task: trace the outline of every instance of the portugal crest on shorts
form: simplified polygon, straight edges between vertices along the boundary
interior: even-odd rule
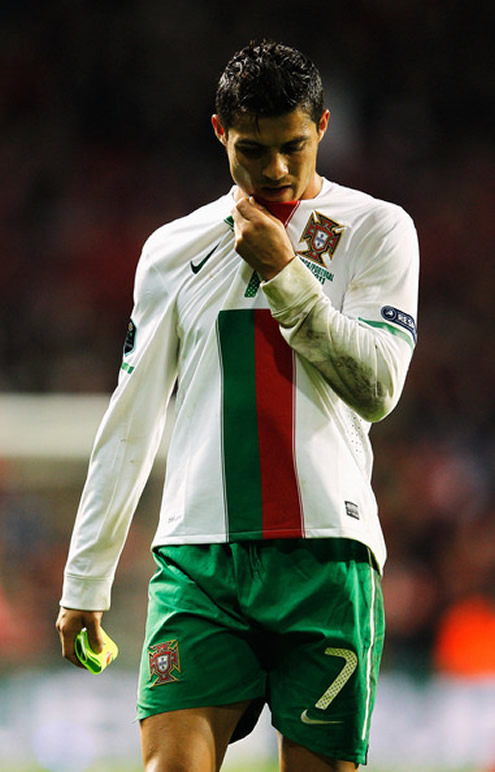
[[[177,676],[180,672],[179,646],[177,640],[171,640],[163,643],[152,646],[148,649],[150,678],[156,677],[151,686],[157,686],[179,680]]]
[[[306,242],[306,250],[298,250],[298,254],[311,260],[325,267],[324,255],[327,255],[331,261],[344,229],[344,226],[317,211],[313,211],[307,223],[301,236],[301,240]]]

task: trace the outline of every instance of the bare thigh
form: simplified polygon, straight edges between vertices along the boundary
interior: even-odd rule
[[[226,706],[183,709],[157,714],[146,718],[140,721],[142,755],[146,772],[216,772],[220,769],[229,741],[236,726],[251,701],[244,701]]]
[[[307,770],[311,772],[355,772],[359,767],[352,762],[336,760],[327,758],[308,749],[282,736],[279,739],[280,767],[280,772],[301,772],[301,770]]]

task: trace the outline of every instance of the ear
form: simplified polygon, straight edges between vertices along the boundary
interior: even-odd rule
[[[211,122],[213,127],[214,132],[218,140],[225,146],[227,142],[227,132],[224,128],[221,122],[218,114],[213,114],[211,118]]]
[[[325,109],[322,114],[318,124],[318,129],[319,141],[322,139],[327,129],[330,116],[330,111],[327,109]]]

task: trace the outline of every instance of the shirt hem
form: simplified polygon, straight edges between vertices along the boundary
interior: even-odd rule
[[[213,544],[236,543],[255,540],[266,541],[277,539],[297,539],[338,538],[349,539],[360,542],[371,551],[378,570],[382,576],[386,557],[386,550],[364,538],[362,533],[347,529],[329,529],[313,528],[305,530],[304,535],[299,531],[294,530],[293,534],[288,535],[287,530],[270,532],[269,534],[262,534],[258,531],[247,534],[232,534],[228,536],[224,533],[211,534],[171,535],[161,535],[157,533],[151,545],[151,550],[164,546],[195,544]]]

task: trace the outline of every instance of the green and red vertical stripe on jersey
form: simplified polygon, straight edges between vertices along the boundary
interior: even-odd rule
[[[297,538],[303,535],[301,508],[295,469],[294,448],[294,353],[282,337],[277,323],[266,309],[220,311],[218,322],[218,331],[222,365],[223,387],[223,441],[225,492],[229,540],[272,538]]]

